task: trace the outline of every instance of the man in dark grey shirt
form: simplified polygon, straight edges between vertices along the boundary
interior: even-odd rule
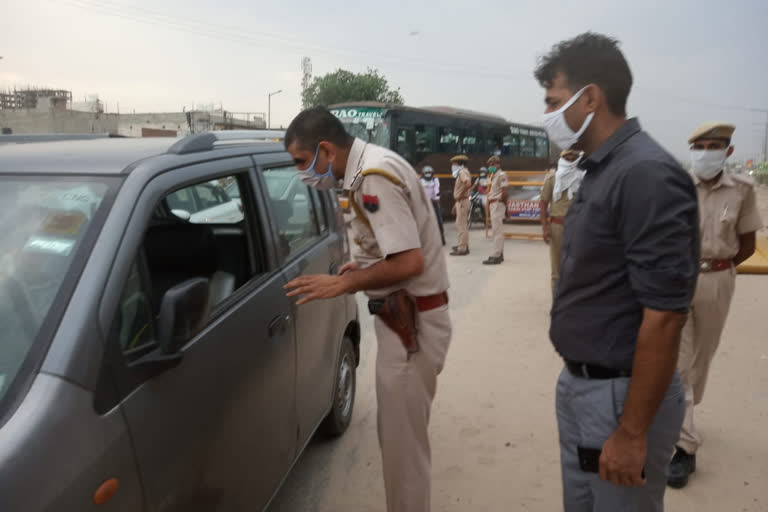
[[[667,469],[684,415],[684,393],[675,369],[681,330],[695,289],[699,253],[697,199],[692,180],[666,152],[641,129],[637,119],[627,120],[625,106],[632,82],[631,72],[615,40],[588,32],[556,46],[540,62],[534,76],[546,90],[547,110],[543,120],[551,139],[565,149],[573,147],[586,153],[579,166],[587,171],[578,194],[565,219],[559,282],[556,286],[550,337],[566,364],[557,384],[557,408],[565,511],[570,512],[662,511]]]

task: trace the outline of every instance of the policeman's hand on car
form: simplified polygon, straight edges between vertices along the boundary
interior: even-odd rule
[[[321,274],[315,275],[301,276],[287,283],[283,288],[290,291],[286,295],[289,297],[302,296],[295,304],[301,305],[317,299],[327,299],[336,297],[347,293],[347,280],[342,276],[336,276]]]
[[[615,485],[629,487],[642,487],[646,482],[643,472],[647,450],[647,434],[636,435],[627,431],[620,423],[619,426],[603,445],[599,463],[599,472],[602,479],[610,482]]]
[[[345,264],[339,269],[338,274],[339,276],[343,275],[348,272],[356,271],[360,269],[359,263],[352,261]]]

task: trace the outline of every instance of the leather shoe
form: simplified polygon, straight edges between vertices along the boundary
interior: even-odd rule
[[[696,471],[696,455],[687,453],[686,451],[676,446],[675,453],[669,465],[667,484],[672,488],[681,489],[687,485],[690,475]]]
[[[492,256],[482,262],[485,265],[497,265],[503,262],[503,257],[498,257]]]
[[[469,250],[467,249],[463,251],[459,251],[458,249],[454,249],[450,254],[452,256],[464,256],[469,254]]]

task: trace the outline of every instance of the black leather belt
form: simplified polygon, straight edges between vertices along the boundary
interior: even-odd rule
[[[631,377],[631,370],[623,370],[608,368],[590,364],[570,361],[565,361],[565,365],[571,374],[577,377],[588,379],[610,379]]]

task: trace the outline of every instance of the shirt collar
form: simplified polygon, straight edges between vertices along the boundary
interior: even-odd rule
[[[724,170],[720,173],[720,177],[716,183],[710,188],[713,190],[719,188],[723,186],[732,187],[736,185],[733,179],[729,173]],[[703,186],[703,182],[694,174],[696,173],[691,173],[694,182],[697,187],[701,185]]]
[[[358,169],[358,164],[359,164],[364,150],[367,144],[358,138],[355,138],[349,153],[345,170],[343,185],[343,189],[347,190],[351,189],[352,184],[356,176]]]
[[[588,171],[596,167],[619,146],[628,139],[641,131],[641,127],[637,118],[629,119],[620,127],[594,151],[591,155],[583,157],[578,164],[580,168]]]

